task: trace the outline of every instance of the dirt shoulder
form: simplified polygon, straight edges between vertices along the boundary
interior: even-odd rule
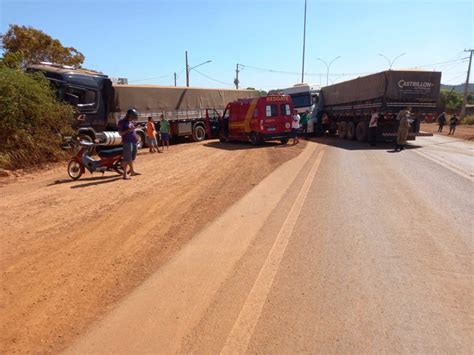
[[[202,143],[176,145],[164,154],[139,154],[136,168],[144,174],[126,182],[113,173],[93,175],[74,182],[68,180],[65,168],[57,167],[49,171],[27,175],[15,182],[0,186],[0,222],[3,226],[0,233],[0,246],[2,253],[0,264],[0,308],[0,352],[57,352],[63,349],[92,323],[112,309],[117,302],[173,256],[196,233],[240,198],[282,163],[297,156],[304,147],[304,143],[293,147],[268,144],[264,147],[252,149],[249,145],[219,144],[213,140]]]
[[[453,136],[454,137],[472,141],[474,140],[474,125],[458,125]],[[422,123],[420,129],[421,131],[430,132],[436,134],[447,136],[449,131],[449,125],[444,125],[442,133],[438,133],[439,124],[435,123]]]

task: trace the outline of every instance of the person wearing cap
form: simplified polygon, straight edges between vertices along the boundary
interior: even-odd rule
[[[401,151],[405,149],[405,145],[407,144],[407,140],[409,131],[410,124],[409,122],[409,118],[411,114],[410,111],[411,109],[412,108],[408,107],[404,110],[400,111],[397,117],[400,121],[397,135],[396,146],[395,151]]]
[[[137,153],[138,146],[137,145],[138,141],[138,137],[135,131],[133,120],[138,119],[138,112],[135,108],[130,108],[123,119],[119,120],[118,125],[118,132],[122,138],[123,150],[123,161],[122,166],[124,171],[123,174],[123,179],[127,180],[131,179],[130,178],[127,173],[127,168],[130,167],[130,176],[141,175],[134,170],[133,163],[136,157]]]

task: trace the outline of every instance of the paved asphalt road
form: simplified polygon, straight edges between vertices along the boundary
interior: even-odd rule
[[[368,352],[447,353],[470,353],[473,348],[473,223],[473,144],[444,137],[420,138],[412,148],[399,153],[384,145],[371,149],[358,143],[333,139],[320,139],[310,144],[302,154],[278,169],[198,235],[171,261],[125,299],[113,312],[70,348],[70,352],[92,351],[230,353],[364,353]]]

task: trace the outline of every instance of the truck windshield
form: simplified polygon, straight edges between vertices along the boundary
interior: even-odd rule
[[[308,107],[312,105],[312,100],[311,96],[309,92],[305,93],[292,94],[290,95],[291,97],[295,108]]]
[[[84,105],[93,106],[95,105],[97,100],[97,96],[96,91],[88,89],[68,86],[70,87],[67,87],[65,93],[66,93],[65,98],[67,101],[69,96],[70,97],[76,97],[78,105]]]

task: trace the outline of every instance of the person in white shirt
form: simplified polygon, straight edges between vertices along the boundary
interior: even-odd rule
[[[376,146],[377,127],[378,121],[378,117],[379,119],[378,113],[375,112],[375,110],[373,110],[372,113],[369,123],[369,141],[371,146]]]
[[[293,112],[291,130],[291,136],[293,139],[293,145],[296,145],[294,144],[299,143],[298,135],[298,131],[300,127],[300,116],[297,111],[296,108]]]

